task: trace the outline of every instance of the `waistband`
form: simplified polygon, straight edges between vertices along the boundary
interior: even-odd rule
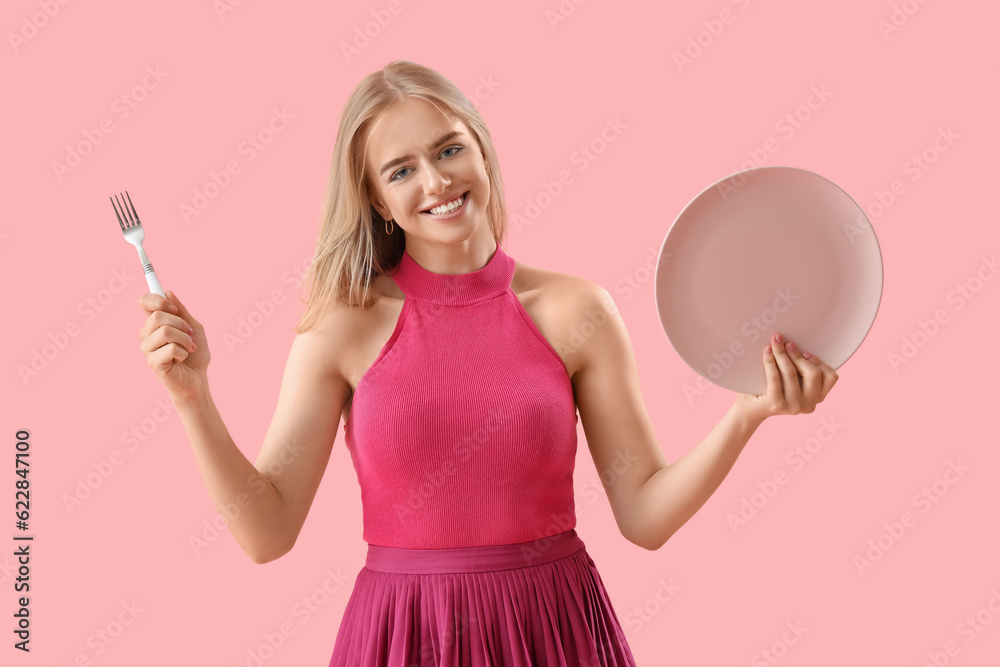
[[[414,549],[390,547],[369,544],[365,568],[381,572],[411,574],[462,573],[517,569],[547,563],[568,556],[585,547],[583,542],[574,529],[562,533],[527,542],[513,544],[441,549]]]

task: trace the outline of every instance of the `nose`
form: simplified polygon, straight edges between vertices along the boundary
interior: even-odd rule
[[[424,183],[425,191],[429,193],[435,193],[444,192],[450,184],[450,179],[433,164],[430,162],[424,170],[425,176]]]

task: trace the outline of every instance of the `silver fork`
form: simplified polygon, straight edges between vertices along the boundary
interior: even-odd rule
[[[126,190],[124,197],[132,211],[121,202],[116,203],[116,199],[111,199],[114,208],[126,241],[136,247],[145,273],[148,286],[151,292],[161,296],[165,296],[152,265],[149,261],[142,246],[144,238],[144,232],[134,207]]]

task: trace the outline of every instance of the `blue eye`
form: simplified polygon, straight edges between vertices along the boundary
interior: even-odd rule
[[[451,157],[464,149],[464,146],[460,145],[453,145],[449,146],[442,150],[442,156],[447,151],[455,148],[455,152],[446,157]],[[390,178],[390,182],[398,180],[397,176],[406,171],[410,168],[404,168],[396,171]]]

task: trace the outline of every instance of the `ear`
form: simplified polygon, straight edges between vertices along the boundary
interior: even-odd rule
[[[381,204],[380,202],[376,201],[374,197],[369,199],[370,203],[382,217],[384,220],[388,220],[390,216],[388,209]]]

